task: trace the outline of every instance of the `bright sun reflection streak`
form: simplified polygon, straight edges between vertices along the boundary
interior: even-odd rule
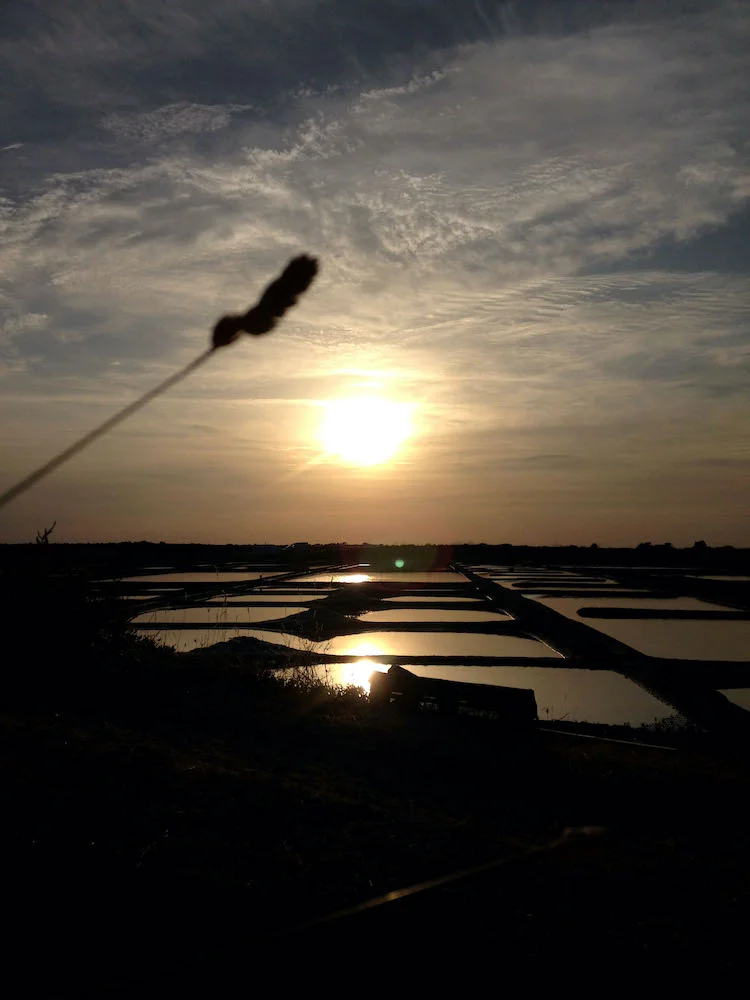
[[[411,405],[374,397],[361,397],[326,402],[324,416],[320,434],[326,452],[342,461],[362,466],[381,464],[394,456],[405,440],[412,434]]]
[[[352,663],[343,664],[339,667],[340,673],[339,683],[343,685],[353,685],[364,689],[365,692],[369,694],[370,688],[370,677],[374,671],[386,671],[386,667],[370,659],[365,658]]]

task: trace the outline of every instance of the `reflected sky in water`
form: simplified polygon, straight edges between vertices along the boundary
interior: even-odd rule
[[[705,621],[613,620],[586,619],[586,623],[641,652],[649,656],[701,660],[730,660],[735,661],[750,660],[750,621]]]
[[[204,583],[208,584],[219,583],[240,582],[244,580],[256,580],[262,577],[271,579],[279,573],[238,572],[194,571],[185,573],[172,573],[153,575],[142,575],[123,578],[125,582],[182,583]]]
[[[315,649],[335,655],[349,655],[357,657],[368,657],[384,654],[403,656],[413,655],[476,656],[559,656],[551,648],[535,640],[515,637],[467,633],[427,632],[412,633],[382,631],[361,635],[339,636],[326,643],[318,643]]]
[[[720,693],[724,694],[733,703],[746,710],[750,710],[750,687],[747,688],[721,689]]]
[[[275,584],[280,589],[294,589],[294,582],[322,584],[319,590],[283,595],[264,588],[264,592],[213,598],[200,607],[145,612],[134,622],[163,626],[146,632],[182,651],[210,646],[237,637],[255,637],[289,649],[353,657],[351,663],[316,667],[316,673],[334,683],[355,684],[367,690],[372,670],[388,668],[373,661],[379,655],[393,656],[416,674],[470,682],[534,688],[541,718],[637,725],[672,715],[672,710],[630,681],[614,672],[532,667],[425,667],[408,665],[410,656],[548,657],[560,655],[543,643],[532,639],[465,632],[423,632],[389,631],[386,622],[464,622],[507,621],[510,616],[491,610],[462,610],[461,603],[482,601],[467,585],[464,576],[449,572],[370,572],[362,568],[340,573],[318,573]],[[498,580],[502,585],[542,586],[554,596],[531,599],[652,656],[697,659],[750,660],[750,622],[581,619],[578,610],[592,607],[695,611],[723,610],[721,606],[691,598],[646,597],[636,600],[618,596],[626,589],[614,581],[559,573],[520,570]],[[410,584],[456,584],[446,595],[400,594],[386,599],[380,610],[361,613],[362,622],[383,623],[383,630],[317,642],[245,625],[286,618],[332,593],[327,584],[365,583],[370,581],[399,582],[407,590]],[[258,580],[262,572],[256,570],[223,572],[208,571],[133,577],[129,580],[165,586],[187,583],[230,583]],[[560,589],[590,589],[610,592],[610,597],[554,597]],[[750,688],[723,692],[736,703],[750,710]],[[455,609],[408,608],[399,606],[411,602],[428,605],[435,601],[456,603]],[[169,627],[169,623],[216,623],[225,627],[187,630]],[[262,601],[267,607],[241,608],[243,601]],[[262,573],[271,585],[273,574]]]
[[[172,647],[179,652],[188,652],[193,650],[206,648],[220,642],[226,641],[239,635],[246,635],[248,631],[235,628],[202,630],[152,628],[139,628],[140,633],[151,638],[158,644]]]
[[[393,609],[391,610],[374,611],[360,614],[357,618],[364,622],[423,622],[427,621],[438,622],[471,622],[506,621],[510,620],[510,615],[488,611],[458,610],[402,609]]]
[[[595,722],[613,725],[640,725],[674,715],[673,710],[630,681],[611,671],[522,667],[426,667],[403,663],[406,668],[417,675],[473,683],[489,684],[534,689],[540,720]],[[369,677],[373,671],[387,669],[367,658],[350,663],[312,667],[316,676],[332,684],[356,685],[369,692]]]
[[[721,606],[691,598],[629,600],[623,599],[596,599],[588,602],[585,598],[542,598],[538,602],[614,638],[649,656],[671,658],[705,660],[750,660],[750,621],[711,621],[622,619],[618,620],[578,617],[578,609],[586,607],[613,607],[667,609],[691,611],[710,610],[727,610]]]
[[[618,608],[692,611],[723,611],[730,610],[723,606],[706,602],[693,598],[642,598],[633,599],[613,597],[603,598],[559,598],[535,597],[534,600],[566,616],[581,620],[577,612],[582,608]],[[593,621],[586,618],[587,622]]]
[[[320,593],[300,594],[295,596],[266,593],[250,593],[242,595],[222,596],[208,599],[208,604],[229,604],[249,601],[269,603],[281,606],[296,606],[323,599],[328,595],[324,592]]]
[[[556,590],[576,590],[580,589],[613,591],[623,589],[621,586],[611,581],[598,581],[571,579],[567,580],[549,580],[541,578],[527,578],[529,579],[503,580],[497,579],[493,581],[510,589],[516,590],[526,588],[530,588]]]
[[[280,619],[307,610],[303,605],[290,608],[261,607],[257,608],[211,606],[148,611],[132,619],[133,624],[183,623],[188,622],[225,623],[240,624],[248,622],[260,622]]]
[[[383,654],[399,656],[420,655],[472,656],[555,657],[560,655],[542,642],[510,636],[501,636],[466,633],[424,632],[373,632],[362,635],[339,636],[327,641],[317,642],[295,636],[263,630],[233,629],[229,628],[200,630],[158,629],[154,636],[181,651],[209,646],[237,636],[255,637],[271,643],[305,651],[365,658]]]
[[[704,575],[700,576],[695,576],[691,578],[724,582],[750,582],[750,576],[713,575]]]
[[[286,582],[290,584],[297,583],[313,583],[320,582],[338,584],[353,584],[369,582],[372,578],[367,573],[361,572],[347,572],[349,573],[329,574],[314,574],[290,580]]]
[[[447,571],[426,572],[422,573],[396,572],[367,572],[363,571],[337,574],[323,573],[307,575],[287,582],[322,582],[345,583],[380,582],[425,583],[467,583],[466,578],[459,574]]]
[[[412,596],[401,596],[384,598],[386,603],[411,602],[434,602],[438,601],[443,602],[459,603],[464,602],[475,602],[482,599],[480,595],[473,597],[441,596],[427,596],[416,595]]]

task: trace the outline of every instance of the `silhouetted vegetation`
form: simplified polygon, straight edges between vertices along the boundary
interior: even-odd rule
[[[673,566],[677,568],[689,566],[719,572],[744,572],[750,564],[750,550],[728,546],[713,547],[699,543],[683,548],[644,542],[633,548],[593,546],[522,546],[507,544],[410,545],[406,544],[379,545],[344,543],[311,544],[303,546],[260,544],[178,544],[143,541],[111,543],[71,543],[50,545],[50,563],[57,568],[85,565],[93,575],[98,570],[113,577],[124,576],[145,566],[157,563],[180,569],[193,568],[198,564],[223,565],[227,563],[279,564],[292,569],[318,564],[336,564],[369,563],[374,569],[394,570],[396,559],[404,559],[404,572],[447,568],[453,560],[474,565],[586,566]],[[0,545],[0,563],[8,573],[26,563],[29,543]]]
[[[280,276],[267,286],[258,302],[244,314],[226,315],[217,322],[212,332],[210,346],[182,368],[107,419],[0,494],[0,508],[4,507],[78,454],[92,443],[108,433],[166,391],[183,380],[208,360],[214,352],[231,345],[243,332],[255,336],[270,333],[288,310],[296,304],[298,297],[308,289],[318,271],[318,260],[307,255],[300,255],[291,260]]]
[[[181,655],[130,632],[127,603],[108,596],[95,581],[152,563],[179,565],[260,558],[257,547],[73,546],[34,544],[2,549],[1,595],[9,626],[2,671],[3,856],[12,860],[5,901],[17,915],[33,899],[35,937],[45,943],[45,969],[56,980],[75,982],[77,942],[86,941],[88,976],[141,996],[146,985],[183,989],[224,974],[230,979],[277,949],[320,947],[332,931],[301,930],[306,921],[420,880],[555,842],[566,827],[599,825],[609,832],[590,846],[576,842],[490,876],[369,916],[336,923],[335,945],[348,950],[402,932],[433,947],[493,947],[501,930],[505,956],[556,962],[585,934],[587,947],[603,961],[630,948],[635,956],[698,952],[720,962],[739,918],[732,902],[747,889],[747,766],[716,755],[710,742],[652,733],[649,740],[684,746],[680,751],[643,749],[540,732],[522,738],[478,717],[407,716],[371,706],[359,689],[328,689],[301,670],[286,684],[254,661]],[[392,555],[432,558],[426,547],[371,547],[366,554],[385,567]],[[351,555],[359,550],[310,546],[304,563]],[[262,562],[295,564],[295,551],[265,546]],[[558,728],[627,738],[626,731],[559,724]],[[64,907],[74,898],[79,915],[72,922]],[[711,912],[710,939],[699,915]]]

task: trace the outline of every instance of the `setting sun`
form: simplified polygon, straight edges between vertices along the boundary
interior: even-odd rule
[[[380,464],[392,458],[412,432],[411,415],[411,405],[373,397],[363,397],[326,402],[321,430],[321,439],[326,452],[345,462],[363,466]]]
[[[339,673],[338,683],[346,686],[351,685],[362,688],[368,695],[370,690],[370,678],[374,671],[387,671],[387,666],[379,664],[373,660],[365,658],[351,663],[342,664],[338,667]]]

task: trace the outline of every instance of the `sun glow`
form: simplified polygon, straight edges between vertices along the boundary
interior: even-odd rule
[[[393,457],[407,438],[412,434],[411,405],[374,397],[361,397],[326,402],[321,431],[321,439],[326,452],[344,462],[364,466],[382,464]]]
[[[362,659],[352,663],[343,664],[339,667],[340,675],[339,683],[346,686],[351,685],[363,688],[365,692],[369,694],[370,688],[370,677],[374,671],[386,671],[387,667],[369,659]]]

